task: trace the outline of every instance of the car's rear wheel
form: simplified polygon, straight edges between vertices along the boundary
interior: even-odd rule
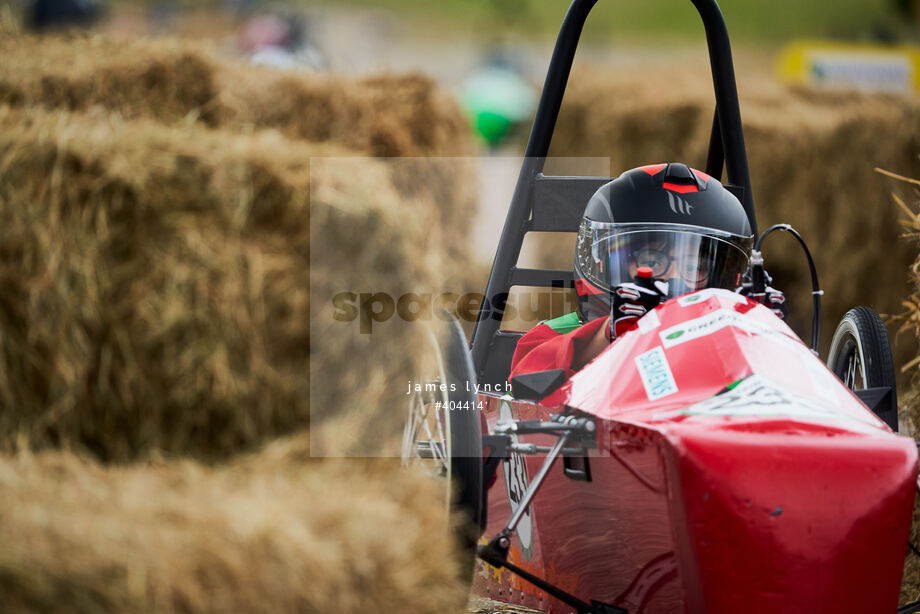
[[[466,567],[471,573],[482,512],[483,464],[480,416],[477,404],[475,378],[467,340],[458,322],[446,312],[441,314],[445,321],[429,329],[423,354],[426,372],[414,382],[402,444],[402,457],[404,465],[417,465],[434,478],[442,481],[446,520],[458,529],[458,538]]]
[[[876,388],[890,387],[892,399],[896,399],[896,389],[895,374],[890,344],[886,328],[880,316],[873,310],[867,307],[857,307],[847,312],[841,320],[834,334],[827,362],[829,368],[849,388],[854,391]],[[897,406],[894,402],[894,416],[879,414],[882,419],[890,423],[897,424]]]

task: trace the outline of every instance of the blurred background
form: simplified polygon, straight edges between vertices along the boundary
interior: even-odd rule
[[[443,494],[427,480],[397,467],[406,385],[430,364],[421,328],[394,317],[367,335],[333,317],[332,299],[339,291],[480,293],[484,288],[555,36],[568,4],[554,0],[340,0],[335,2],[0,0],[0,585],[4,612],[459,611],[467,604],[444,525]],[[920,427],[916,395],[920,208],[920,3],[913,0],[724,1],[721,5],[731,36],[759,225],[788,222],[802,233],[814,254],[825,295],[822,312],[824,351],[841,315],[858,304],[885,314],[894,343],[904,435]],[[673,160],[703,168],[714,102],[700,18],[687,0],[600,0],[588,20],[552,143],[548,172],[614,176],[631,167]],[[790,237],[772,236],[764,248],[766,266],[791,303],[793,328],[807,336],[811,318],[806,263]],[[534,236],[522,257],[535,266],[571,267],[574,236]],[[920,559],[908,555],[902,601],[920,598]],[[560,314],[572,301],[537,305],[533,320]]]

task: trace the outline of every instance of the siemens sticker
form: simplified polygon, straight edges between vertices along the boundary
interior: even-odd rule
[[[678,388],[662,348],[657,347],[636,357],[635,362],[649,400],[655,400],[677,392]]]

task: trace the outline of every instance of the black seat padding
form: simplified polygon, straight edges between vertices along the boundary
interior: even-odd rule
[[[535,180],[530,231],[563,232],[577,232],[588,201],[601,186],[613,180],[614,178],[569,176],[545,176],[540,173]]]
[[[511,362],[518,340],[523,336],[524,332],[499,330],[493,338],[489,351],[484,371],[478,383],[494,390],[502,388],[508,380]]]

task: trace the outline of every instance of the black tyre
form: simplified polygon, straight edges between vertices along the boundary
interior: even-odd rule
[[[850,389],[856,391],[871,388],[890,387],[892,402],[888,411],[878,412],[880,417],[896,431],[897,423],[896,381],[891,349],[886,327],[877,313],[868,307],[856,307],[845,314],[835,331],[827,361],[828,367]]]
[[[455,519],[450,523],[458,527],[458,539],[471,573],[482,514],[483,464],[480,413],[477,402],[475,377],[467,340],[457,320],[445,312],[441,316],[446,320],[429,332],[429,345],[424,351],[430,374],[416,381],[423,389],[410,396],[410,406],[403,439],[402,456],[404,465],[421,465],[433,477],[444,480],[445,511],[460,518],[458,524]]]

